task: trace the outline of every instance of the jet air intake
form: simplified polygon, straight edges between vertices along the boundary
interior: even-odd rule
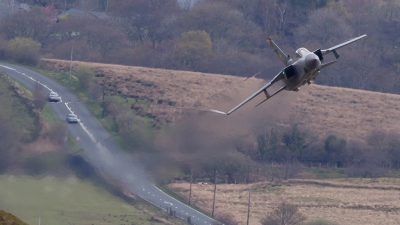
[[[297,74],[296,70],[293,65],[291,65],[287,67],[282,71],[283,75],[285,75],[287,80],[293,77]]]

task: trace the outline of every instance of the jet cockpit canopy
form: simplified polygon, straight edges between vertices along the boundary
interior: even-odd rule
[[[297,59],[304,57],[302,56],[304,55],[310,52],[305,48],[302,47],[302,48],[297,49],[295,54]]]

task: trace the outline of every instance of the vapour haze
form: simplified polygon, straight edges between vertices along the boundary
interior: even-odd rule
[[[228,116],[209,112],[189,110],[179,122],[167,126],[155,137],[154,146],[158,153],[153,155],[154,166],[164,168],[160,171],[165,177],[166,169],[179,165],[185,169],[195,169],[201,166],[221,163],[226,159],[230,157],[238,157],[240,153],[236,151],[236,147],[244,142],[250,142],[254,141],[256,135],[278,124],[289,120],[291,106],[291,102],[296,100],[296,93],[283,92],[272,98],[256,108],[253,107],[263,100],[265,96],[261,94],[247,104]],[[226,95],[225,93],[220,93],[217,97],[213,96],[216,100],[213,106],[214,109],[228,111],[256,91],[260,87],[250,87],[252,88],[242,89],[238,93]],[[171,164],[166,167],[165,164]]]

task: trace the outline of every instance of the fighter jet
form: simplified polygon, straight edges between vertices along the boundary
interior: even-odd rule
[[[312,52],[303,47],[296,50],[295,55],[295,59],[290,58],[290,56],[285,54],[269,37],[267,40],[274,52],[275,52],[286,67],[268,83],[245,100],[228,112],[227,113],[213,109],[209,111],[217,113],[228,115],[232,113],[263,92],[267,98],[255,106],[256,107],[277,94],[284,90],[297,92],[302,85],[313,83],[316,78],[319,74],[320,70],[325,68],[337,62],[337,60],[340,56],[337,51],[338,49],[357,41],[367,36],[365,34],[358,37],[347,41],[333,47],[324,50],[318,49]],[[282,81],[282,85],[278,90],[271,94],[266,90],[278,81]],[[323,63],[324,59],[323,55],[333,53],[336,59],[336,60],[325,63]]]

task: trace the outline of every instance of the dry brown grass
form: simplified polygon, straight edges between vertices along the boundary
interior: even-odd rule
[[[293,183],[292,182],[286,183],[281,186],[274,186],[266,182],[247,185],[241,184],[221,184],[217,186],[216,215],[226,213],[230,213],[234,212],[235,218],[241,224],[245,224],[247,216],[247,209],[248,189],[252,187],[251,204],[251,217],[250,224],[259,224],[259,220],[274,209],[281,201],[287,201],[300,207],[300,212],[307,216],[309,221],[317,219],[323,219],[336,222],[342,225],[397,224],[400,219],[400,194],[397,187],[393,185],[400,183],[400,179],[385,179],[375,180],[367,185],[369,188],[360,188],[355,183],[363,182],[358,179],[347,179],[327,182],[328,186],[312,183],[317,181],[309,181]],[[204,210],[210,212],[212,207],[213,185],[205,185],[195,184],[192,190],[192,201]],[[172,183],[167,187],[187,198],[188,192],[189,184],[185,183]],[[364,183],[370,181],[370,179],[364,179]],[[396,188],[382,188],[391,186]]]
[[[313,84],[302,88],[299,93],[284,93],[265,103],[257,109],[253,108],[262,97],[258,98],[236,113],[242,116],[250,117],[251,110],[265,113],[265,120],[269,120],[272,114],[280,115],[285,114],[285,118],[280,118],[277,122],[283,125],[293,122],[300,122],[323,138],[330,134],[337,134],[343,138],[365,139],[374,130],[379,129],[400,132],[400,96],[397,95],[335,87],[322,86]],[[73,62],[73,67],[82,64],[89,66],[98,74],[104,74],[110,84],[107,88],[110,93],[119,93],[126,96],[154,102],[146,112],[151,114],[159,121],[177,121],[185,111],[177,107],[210,108],[228,110],[259,88],[265,81],[258,79],[253,79],[243,82],[243,78],[232,76],[191,72],[105,64],[81,62]],[[45,68],[53,70],[69,70],[69,61],[46,59],[41,62]],[[290,111],[290,115],[286,115],[285,111]],[[174,103],[176,107],[168,106]],[[159,100],[163,104],[156,104]]]
[[[73,67],[83,64],[92,68],[96,74],[104,74],[107,81],[107,91],[112,94],[119,94],[137,99],[142,99],[156,103],[151,105],[148,112],[160,117],[159,120],[164,119],[171,121],[175,121],[183,111],[177,107],[196,108],[205,108],[211,106],[213,102],[220,98],[220,95],[236,93],[242,88],[251,89],[257,88],[260,84],[259,80],[254,80],[244,83],[242,78],[229,76],[199,73],[187,71],[178,71],[159,69],[105,64],[81,62],[73,62]],[[47,69],[54,70],[65,71],[69,69],[69,61],[46,59],[42,61],[42,66]],[[175,107],[170,107],[171,104],[177,106]]]
[[[312,85],[302,89],[299,93],[298,101],[292,105],[293,113],[300,118],[302,123],[310,125],[313,129],[323,134],[331,133],[340,134],[345,137],[356,138],[365,138],[371,131],[379,129],[399,132],[400,124],[400,97],[399,95],[335,87],[331,87],[316,85]]]

